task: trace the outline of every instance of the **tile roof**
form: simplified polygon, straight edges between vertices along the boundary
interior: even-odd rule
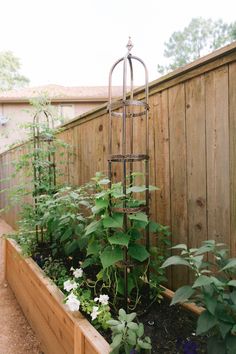
[[[82,99],[90,100],[88,99],[98,100],[102,100],[106,101],[108,97],[108,87],[106,86],[67,87],[58,85],[44,85],[46,86],[31,87],[14,90],[2,92],[0,92],[0,102],[9,101],[23,101],[28,100],[32,98],[37,97],[43,94],[47,94],[48,97],[53,100],[65,99],[84,100]],[[116,86],[112,88],[113,96],[117,96],[117,97],[122,95],[122,86]]]

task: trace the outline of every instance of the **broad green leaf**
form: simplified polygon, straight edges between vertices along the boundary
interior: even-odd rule
[[[111,244],[115,244],[123,246],[125,246],[127,247],[129,243],[130,237],[131,236],[122,232],[118,232],[113,235],[109,237],[108,238],[109,243]]]
[[[80,201],[79,200],[79,205],[86,206],[84,207],[89,207],[90,205],[90,203],[88,201],[84,200]]]
[[[66,244],[65,247],[65,252],[67,256],[68,254],[68,256],[72,254],[78,249],[78,245],[77,240],[73,240],[72,242]]]
[[[205,310],[206,311],[202,312],[198,319],[197,326],[196,334],[198,335],[202,334],[206,332],[212,328],[216,325],[217,325],[217,321],[216,317],[212,315],[209,311]]]
[[[234,325],[233,326],[231,330],[231,333],[234,335],[236,335],[236,324]]]
[[[95,205],[99,208],[103,208],[107,207],[109,202],[108,201],[107,199],[101,198],[97,198],[95,201]]]
[[[231,324],[224,322],[220,321],[219,324],[219,326],[220,332],[223,338],[225,338],[227,334],[231,331],[232,327],[232,324]]]
[[[224,322],[231,323],[233,325],[235,324],[235,320],[232,313],[230,311],[226,310],[228,306],[227,307],[227,303],[219,303],[218,301],[216,308],[215,313],[218,319]]]
[[[150,343],[145,342],[142,340],[138,339],[138,346],[139,344],[140,348],[145,349],[152,349],[152,347]]]
[[[161,268],[163,268],[173,265],[184,265],[190,267],[189,262],[184,259],[179,256],[173,256],[169,257],[162,265]]]
[[[127,330],[128,337],[127,341],[129,344],[134,346],[136,343],[137,336],[136,333],[129,329],[128,328],[128,332]]]
[[[148,223],[148,218],[146,214],[141,212],[134,214],[132,214],[128,216],[130,220],[135,220],[144,222]]]
[[[68,228],[65,232],[60,239],[61,242],[67,241],[71,236],[73,232],[72,228]]]
[[[149,223],[149,230],[152,234],[153,231],[153,233],[158,232],[160,227],[159,224],[151,220]]]
[[[127,315],[124,309],[120,308],[118,314],[119,312],[119,320],[124,321],[128,320],[127,319]]]
[[[139,327],[137,331],[137,333],[138,337],[142,337],[144,334],[144,327],[143,323],[139,323]]]
[[[125,328],[125,323],[123,322],[121,323],[119,323],[116,328],[118,330],[116,331],[122,332]]]
[[[236,305],[236,290],[232,291],[230,294],[230,298],[234,305]]]
[[[232,258],[234,259],[230,259],[228,263],[222,268],[222,271],[232,268],[235,268],[236,266],[236,258]]]
[[[80,236],[83,231],[84,227],[82,224],[78,224],[77,226],[76,224],[75,230],[75,234],[78,236]]]
[[[111,216],[107,216],[102,220],[104,228],[122,228],[123,224],[123,214],[119,213],[115,213]]]
[[[194,283],[192,287],[195,288],[208,285],[212,283],[213,283],[213,279],[212,278],[205,275],[202,275],[198,277]]]
[[[151,185],[149,185],[149,188],[148,188],[150,192],[153,191],[161,190],[159,189],[161,188]]]
[[[86,236],[91,234],[91,233],[95,232],[100,228],[101,224],[101,220],[96,220],[94,221],[87,226],[85,230],[86,230],[85,235]]]
[[[98,198],[102,198],[108,195],[108,192],[105,190],[104,190],[100,192],[95,195],[97,199]]]
[[[187,246],[184,244],[178,244],[170,248],[173,249],[178,249],[183,250],[187,250]]]
[[[227,335],[226,341],[227,351],[228,349],[227,353],[230,354],[235,354],[236,352],[236,336],[230,335],[228,337]]]
[[[104,178],[102,179],[97,183],[100,185],[106,185],[110,183],[110,180],[108,178]]]
[[[203,257],[205,256],[201,255],[197,255],[199,256],[194,256],[192,259],[192,260],[195,264],[195,266],[199,269],[202,265]]]
[[[213,276],[211,276],[211,280],[212,279],[215,286],[219,288],[225,288],[223,287],[227,284],[221,281],[217,278]]]
[[[122,260],[123,258],[123,253],[122,249],[118,247],[114,247],[113,250],[111,247],[107,247],[102,253],[100,256],[101,262],[104,269],[110,266],[115,264],[117,262]]]
[[[214,246],[216,243],[216,241],[214,240],[206,240],[202,242],[203,244],[210,245]]]
[[[127,327],[131,329],[132,330],[137,331],[138,329],[138,324],[134,322],[129,322],[127,325]]]
[[[210,294],[204,292],[204,300],[206,309],[213,315],[215,314],[215,310],[217,305],[217,300],[213,297],[209,295]]]
[[[129,313],[131,314],[127,314],[127,322],[131,322],[132,321],[136,318],[137,314],[135,313]]]
[[[141,262],[142,262],[147,259],[150,255],[149,253],[143,245],[137,244],[133,244],[129,246],[128,250],[128,254],[133,258]]]
[[[92,212],[95,214],[108,207],[108,203],[109,203],[107,199],[101,198],[97,198],[95,202],[95,206],[92,208]]]
[[[175,293],[173,299],[172,297],[171,305],[173,305],[177,303],[182,303],[188,300],[193,294],[195,292],[193,288],[192,290],[192,287],[188,285],[187,285],[180,287]]]
[[[93,264],[94,262],[93,258],[86,258],[88,259],[84,259],[86,260],[82,263],[81,268],[83,268],[83,269]]]
[[[133,193],[140,193],[145,191],[148,189],[144,186],[133,186],[129,188],[127,188],[127,194],[135,192]]]
[[[79,198],[79,195],[75,192],[72,191],[70,194],[71,197],[76,200]]]
[[[231,286],[236,287],[236,280],[231,280],[226,284],[229,286]]]
[[[133,228],[129,230],[129,234],[131,235],[131,239],[134,241],[138,240],[142,237],[142,233],[138,230],[135,228]]]
[[[210,245],[204,245],[200,247],[200,249],[199,247],[195,253],[195,255],[198,255],[206,253],[212,251],[214,248],[214,246]]]
[[[121,187],[113,189],[111,192],[111,196],[115,198],[116,199],[122,198],[125,197],[125,193],[124,195],[122,185]]]
[[[116,320],[111,319],[113,320],[108,320],[107,323],[111,326],[116,326],[120,324],[120,321]]]
[[[207,353],[210,354],[226,354],[226,348],[223,340],[217,336],[211,336],[207,341]]]
[[[96,255],[98,254],[101,248],[101,246],[99,242],[95,240],[93,241],[88,244],[87,251],[87,256],[95,254]]]
[[[116,348],[121,344],[122,340],[122,334],[116,334],[113,339],[112,343],[110,345],[112,349],[115,349]]]
[[[124,295],[124,280],[123,278],[119,278],[118,281],[118,288],[117,290],[119,294]],[[128,277],[128,294],[130,294],[133,289],[135,286],[135,285],[134,281],[132,277]]]

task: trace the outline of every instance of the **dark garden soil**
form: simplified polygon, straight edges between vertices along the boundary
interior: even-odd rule
[[[163,300],[159,303],[155,303],[148,309],[147,313],[138,316],[138,320],[144,324],[145,328],[145,335],[150,337],[152,342],[152,354],[200,354],[207,353],[206,346],[206,337],[196,336],[195,331],[198,317],[189,311],[178,305],[170,306],[170,300],[163,297]],[[40,267],[44,263],[44,257],[47,256],[47,250],[41,250],[34,258]],[[143,313],[146,306],[150,305],[148,300],[144,298],[144,302],[135,310],[139,313]],[[99,329],[99,331],[104,338],[109,342],[111,342],[111,333],[108,331],[104,331]],[[98,270],[91,267],[89,273],[89,277],[92,278],[96,276]],[[69,270],[71,266],[71,263],[64,259],[63,261]],[[84,314],[87,319],[90,320],[90,316]],[[119,307],[125,307],[121,303]],[[144,291],[145,295],[148,292]],[[88,273],[89,268],[87,268]]]
[[[206,346],[206,338],[197,336],[195,335],[197,316],[186,310],[180,306],[169,306],[169,300],[165,299],[159,304],[155,302],[148,313],[138,319],[145,324],[145,334],[151,337],[153,347],[152,354],[188,354],[207,353]]]

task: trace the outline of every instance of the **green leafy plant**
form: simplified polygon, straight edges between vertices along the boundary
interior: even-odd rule
[[[128,354],[132,353],[136,354],[145,353],[151,353],[151,342],[150,338],[144,335],[144,326],[142,323],[138,323],[134,322],[136,317],[136,313],[132,313],[128,314],[122,309],[119,310],[119,315],[117,320],[112,319],[107,322],[110,326],[112,331],[112,341],[111,346],[112,350],[111,354],[119,354],[123,353]]]
[[[41,260],[40,254],[36,254],[34,257],[36,261],[42,268],[47,276],[52,279],[55,284],[61,289],[63,289],[64,283],[68,278],[69,276],[68,271],[64,264],[62,260],[49,258],[45,260],[43,260],[43,264]]]
[[[124,226],[124,214],[119,210],[123,205],[124,199],[123,188],[120,182],[114,184],[110,187],[110,181],[104,176],[97,174],[94,179],[97,192],[94,199],[94,205],[92,208],[91,222],[86,226],[84,237],[87,241],[87,251],[86,258],[82,266],[84,268],[94,265],[101,269],[97,274],[97,279],[99,286],[109,289],[112,295],[114,308],[120,307],[124,292],[123,262],[125,249],[129,260],[128,275],[128,294],[129,310],[135,309],[142,296],[141,292],[142,288],[149,286],[152,293],[155,299],[159,296],[162,290],[160,283],[165,280],[164,271],[159,267],[165,258],[165,253],[160,252],[165,248],[168,242],[170,234],[168,228],[152,221],[148,220],[146,213],[139,210],[135,213],[128,214],[126,226]],[[133,208],[142,206],[144,202],[140,199],[134,197],[134,193],[141,193],[146,191],[146,187],[142,185],[134,185],[127,188],[126,204],[127,208]],[[153,238],[158,237],[159,241],[159,247],[152,246],[149,250],[145,245],[145,231],[149,228]],[[149,265],[153,270],[152,274],[149,279],[148,272]]]
[[[90,285],[90,279],[87,279],[86,276],[81,268],[74,269],[72,266],[71,270],[73,273],[73,278],[69,278],[64,282],[63,287],[64,292],[66,292],[65,302],[68,308],[71,312],[82,310],[83,313],[89,315],[89,319],[93,322],[94,327],[99,328],[101,327],[106,330],[109,326],[107,321],[111,319],[110,309],[109,302],[109,296],[106,294],[101,294],[95,297]]]
[[[232,354],[236,352],[236,263],[236,258],[228,258],[228,250],[223,243],[217,243],[213,240],[203,241],[202,247],[189,249],[185,244],[180,244],[171,248],[180,251],[180,255],[175,255],[168,258],[162,266],[164,268],[173,265],[175,266],[180,265],[188,267],[192,272],[195,278],[193,285],[184,285],[177,290],[172,300],[171,305],[178,303],[193,302],[200,306],[204,306],[205,309],[198,318],[196,335],[208,335],[208,353],[211,354],[215,353],[220,354]]]

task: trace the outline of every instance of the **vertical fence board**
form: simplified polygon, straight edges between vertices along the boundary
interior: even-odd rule
[[[185,91],[184,84],[180,84],[169,89],[169,102],[170,136],[170,187],[171,209],[171,226],[173,243],[188,243],[187,222],[187,189],[186,166],[186,138],[185,115]],[[178,266],[172,269],[173,273],[172,285],[175,289],[180,284],[186,284],[188,280],[188,269],[181,269],[181,273]]]
[[[188,200],[188,241],[191,247],[199,247],[202,241],[207,239],[206,190],[206,147],[205,124],[205,84],[204,75],[186,82],[186,121],[187,143],[187,183],[188,191],[187,196]]]
[[[170,184],[169,165],[170,161],[169,152],[169,130],[168,107],[168,98],[167,91],[163,91],[162,93],[155,95],[154,99],[153,110],[153,126],[155,137],[154,153],[155,155],[154,163],[155,179],[155,185],[161,189],[155,193],[157,196],[156,201],[156,219],[161,223],[165,225],[170,225]]]
[[[207,148],[207,198],[208,220],[208,239],[214,239],[218,242],[224,242],[230,245],[230,209],[229,186],[230,182],[229,177],[229,137],[228,114],[228,66],[223,67],[211,72],[206,75],[206,126]]]
[[[230,154],[229,158],[230,162],[230,218],[230,225],[231,247],[231,254],[235,256],[236,248],[236,133],[235,135],[236,129],[236,63],[229,64],[229,128],[230,150]]]

